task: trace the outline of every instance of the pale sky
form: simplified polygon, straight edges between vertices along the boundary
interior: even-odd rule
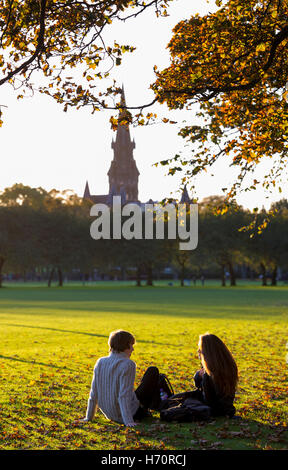
[[[17,92],[7,85],[0,88],[0,103],[9,107],[2,109],[4,123],[0,131],[2,160],[0,182],[0,191],[16,183],[21,183],[34,187],[42,187],[48,190],[55,188],[59,190],[71,189],[82,197],[87,179],[92,194],[107,194],[109,189],[107,172],[113,157],[111,142],[114,134],[110,127],[109,120],[112,111],[99,112],[92,115],[89,109],[78,110],[70,108],[64,113],[62,107],[46,95],[36,94],[31,98],[16,100]],[[166,47],[172,35],[171,29],[181,20],[197,12],[202,14],[212,11],[214,2],[208,3],[204,0],[177,0],[169,9],[170,17],[157,19],[152,10],[124,23],[114,23],[105,38],[113,44],[114,39],[120,44],[131,44],[137,47],[135,53],[124,55],[123,64],[111,74],[124,84],[127,105],[133,106],[153,101],[154,95],[148,86],[155,81],[153,66],[157,64],[160,70],[169,64],[169,54]],[[176,121],[174,126],[162,124],[136,128],[130,128],[131,137],[135,139],[136,145],[134,156],[140,173],[139,182],[139,199],[144,202],[151,198],[156,201],[171,195],[178,197],[179,180],[174,176],[165,176],[168,167],[153,167],[152,164],[163,159],[170,158],[184,148],[185,142],[177,135],[183,119],[192,124],[194,116],[194,111],[167,112],[167,107],[158,105],[147,109]],[[233,173],[224,162],[213,169],[214,178],[207,173],[197,177],[193,182],[199,200],[210,195],[223,194],[221,188],[228,186]],[[249,208],[264,205],[268,208],[272,200],[288,197],[288,191],[284,188],[282,195],[276,192],[267,200],[262,190],[251,192],[239,197],[238,202]],[[267,170],[266,162],[259,170],[259,175]]]

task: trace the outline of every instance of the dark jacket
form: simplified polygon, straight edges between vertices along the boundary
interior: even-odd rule
[[[203,370],[205,369],[200,369],[195,373],[194,378],[195,385],[201,394],[199,397],[201,397],[201,401],[211,407],[211,412],[212,416],[227,416],[231,417],[235,415],[236,410],[233,404],[235,394],[232,396],[225,396],[217,391],[217,388],[214,383],[212,378]]]

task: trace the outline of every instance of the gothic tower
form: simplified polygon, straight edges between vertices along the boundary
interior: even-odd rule
[[[129,127],[129,124],[121,124],[121,120],[125,120],[126,113],[127,113],[126,109],[122,109],[119,113],[117,132],[115,142],[113,138],[111,146],[114,152],[114,157],[108,172],[109,182],[109,194],[120,194],[125,201],[138,202],[138,182],[139,172],[137,168],[136,163],[133,157],[133,150],[135,146],[134,138],[131,142]],[[124,87],[122,89],[121,105],[126,106]]]

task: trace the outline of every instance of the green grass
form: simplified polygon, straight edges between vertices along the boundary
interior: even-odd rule
[[[204,287],[167,287],[167,283],[161,283],[155,287],[136,288],[128,284],[98,283],[97,287],[76,285],[59,288],[11,285],[0,290],[0,325],[1,335],[0,358],[1,382],[0,419],[0,449],[242,449],[288,449],[287,416],[288,366],[286,361],[288,334],[288,291],[286,287],[263,288],[252,283],[238,287],[224,289],[211,282]],[[193,389],[193,374],[199,367],[197,348],[199,334],[209,331],[221,337],[231,350],[239,366],[240,380],[235,404],[241,421],[218,418],[208,423],[170,424],[160,422],[157,413],[133,430],[106,420],[100,413],[92,423],[80,424],[76,421],[85,415],[93,368],[96,358],[107,354],[107,341],[110,331],[119,327],[135,333],[137,343],[132,357],[137,363],[136,385],[149,365],[156,365],[169,376],[176,392]]]

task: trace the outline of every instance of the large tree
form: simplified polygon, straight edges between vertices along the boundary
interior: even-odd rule
[[[231,0],[225,1],[217,0],[218,11],[201,17],[197,14],[186,20],[181,21],[173,30],[174,34],[168,46],[170,51],[171,63],[167,68],[161,71],[156,70],[158,80],[152,85],[159,102],[167,104],[170,109],[191,109],[191,105],[195,105],[195,120],[181,129],[180,135],[191,143],[192,151],[187,157],[178,156],[162,163],[171,163],[171,173],[186,169],[185,177],[191,177],[212,166],[219,158],[224,159],[240,170],[231,187],[225,188],[226,202],[233,199],[240,189],[246,188],[245,175],[250,175],[264,157],[273,157],[274,165],[262,182],[255,177],[247,185],[247,189],[255,189],[261,182],[265,188],[270,184],[274,185],[287,162],[288,108],[287,98],[288,56],[287,46],[288,36],[288,0]]]
[[[199,241],[202,245],[201,249],[203,250],[209,260],[213,260],[219,266],[221,274],[222,286],[226,286],[226,273],[229,272],[230,286],[236,286],[236,275],[235,268],[236,264],[240,264],[245,261],[244,250],[246,244],[249,237],[247,233],[239,230],[243,225],[247,225],[249,221],[249,213],[239,206],[234,203],[224,215],[215,213],[215,209],[223,203],[223,198],[217,196],[213,196],[203,201],[200,207],[200,220],[199,227],[201,232],[201,236]]]
[[[272,218],[266,229],[260,236],[253,237],[250,249],[252,255],[251,258],[256,255],[260,267],[262,278],[262,284],[266,286],[268,273],[271,279],[271,285],[276,285],[279,272],[287,272],[288,261],[287,252],[287,236],[288,227],[287,223],[288,217],[287,200],[282,200],[277,203],[272,205],[272,209],[275,214]],[[265,212],[263,211],[258,215],[264,217],[265,217]]]

